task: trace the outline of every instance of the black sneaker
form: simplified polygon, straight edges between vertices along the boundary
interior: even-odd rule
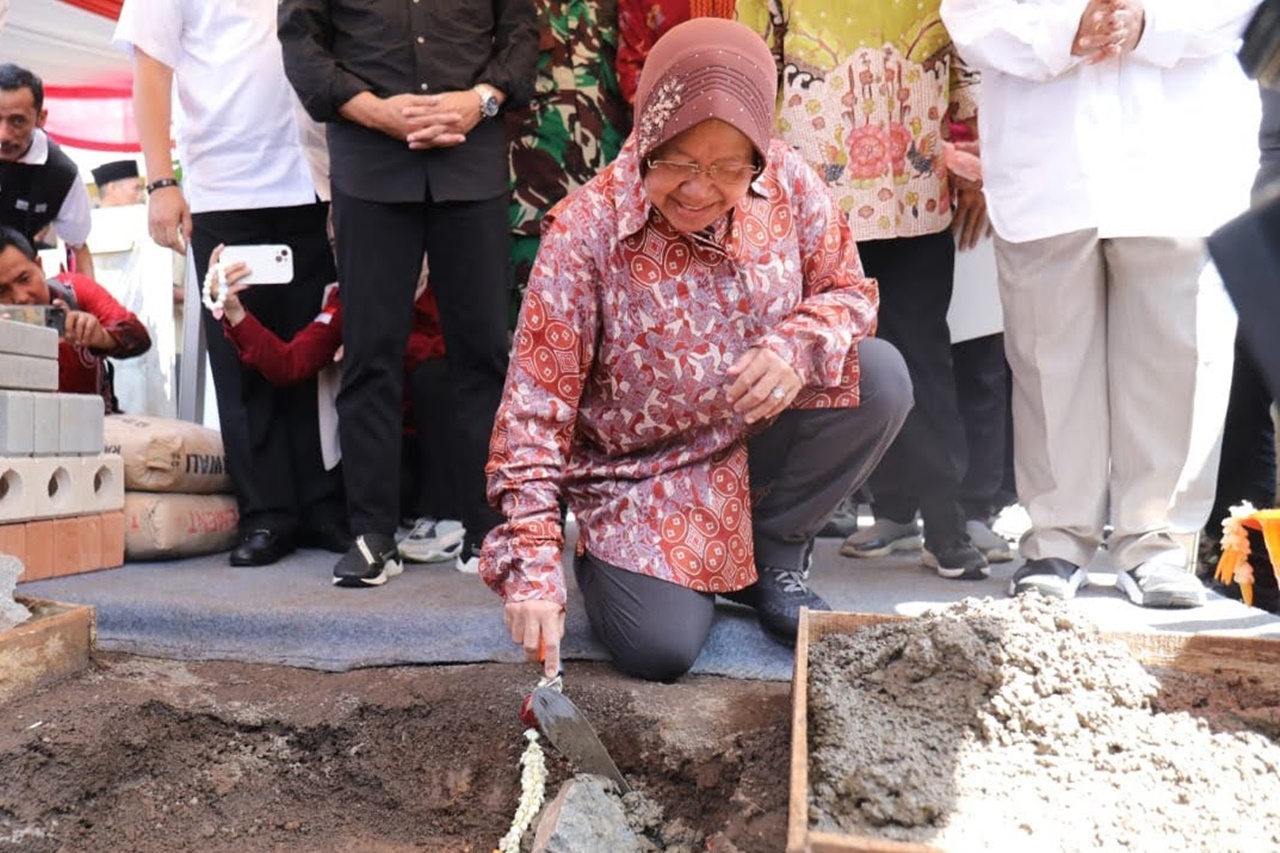
[[[338,586],[349,587],[381,586],[391,577],[400,574],[403,569],[394,537],[380,534],[366,534],[356,537],[354,544],[333,568],[333,583]]]
[[[940,577],[949,579],[980,580],[989,577],[989,566],[986,558],[967,537],[960,537],[949,542],[939,543],[927,543],[922,558],[924,565],[934,568]]]
[[[1087,573],[1085,568],[1064,559],[1051,557],[1027,560],[1014,574],[1010,582],[1009,595],[1014,596],[1034,591],[1046,596],[1063,600],[1070,600],[1074,597],[1079,587],[1087,584]]]
[[[762,629],[775,639],[787,645],[794,645],[799,624],[799,613],[801,606],[814,610],[830,610],[829,605],[807,586],[803,570],[765,566],[759,568],[759,578],[756,583],[744,589],[722,594],[726,599],[755,608]]]

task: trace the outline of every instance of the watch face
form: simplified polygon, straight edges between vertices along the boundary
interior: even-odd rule
[[[483,99],[482,106],[483,115],[490,118],[496,116],[499,110],[499,106],[497,98],[491,95]]]

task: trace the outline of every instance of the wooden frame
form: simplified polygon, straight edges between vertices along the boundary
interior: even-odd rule
[[[87,668],[96,639],[95,611],[92,607],[23,597],[19,595],[14,600],[31,610],[33,616],[30,620],[0,634],[0,705],[23,693],[32,691],[43,685]]]

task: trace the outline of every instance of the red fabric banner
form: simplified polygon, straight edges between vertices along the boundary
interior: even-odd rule
[[[113,20],[117,20],[124,0],[62,0],[68,4]]]
[[[134,119],[131,89],[128,80],[115,85],[83,86],[45,86],[45,98],[49,113],[45,126],[46,132],[61,145],[96,151],[135,152],[140,150]]]

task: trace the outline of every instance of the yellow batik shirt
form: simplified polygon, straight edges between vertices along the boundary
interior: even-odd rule
[[[779,66],[779,132],[827,180],[858,241],[924,235],[947,229],[951,221],[950,188],[943,158],[943,141],[948,138],[948,118],[964,122],[976,114],[976,77],[960,60],[939,15],[940,0],[737,0],[738,19],[764,35]]]

